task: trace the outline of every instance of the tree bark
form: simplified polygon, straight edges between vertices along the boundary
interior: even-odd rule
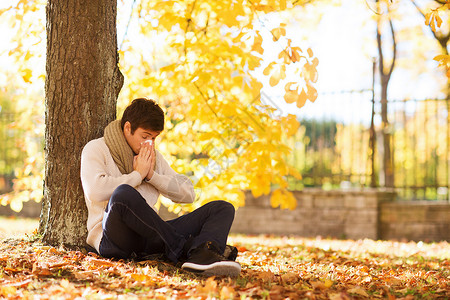
[[[47,0],[47,51],[45,91],[45,121],[46,125],[45,136],[45,168],[44,199],[41,213],[40,230],[45,243],[56,245],[63,244],[72,248],[84,245],[87,232],[86,228],[87,212],[80,177],[80,158],[82,149],[88,141],[101,136],[106,125],[116,117],[116,105],[117,97],[123,83],[123,77],[118,68],[117,35],[116,28],[117,0]]]

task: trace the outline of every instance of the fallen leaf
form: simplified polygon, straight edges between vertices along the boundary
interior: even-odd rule
[[[93,271],[87,270],[89,271],[82,271],[74,272],[73,275],[74,275],[76,279],[80,280],[84,280],[91,279],[94,275],[94,271]]]
[[[330,279],[326,279],[324,282],[324,284],[326,288],[330,288],[333,284],[333,281],[329,280]]]
[[[365,289],[359,286],[355,287],[346,291],[350,294],[354,294],[365,297],[369,297],[369,296]]]
[[[333,293],[328,295],[329,299],[330,300],[350,300],[350,298],[347,294],[340,292],[342,293]]]
[[[101,267],[105,266],[109,267],[115,265],[110,261],[102,259],[90,258],[89,261],[93,266],[97,267]]]
[[[32,274],[38,276],[49,276],[53,274],[47,266],[40,266],[36,261],[33,265],[32,270]]]
[[[233,287],[228,286],[224,286],[220,291],[220,299],[234,299],[235,293],[236,293]]]
[[[138,282],[140,282],[144,284],[145,286],[156,285],[154,278],[151,276],[143,274],[131,274],[131,278]]]
[[[6,297],[10,296],[14,294],[16,294],[17,290],[16,287],[12,286],[0,286],[0,295]]]
[[[263,282],[274,281],[275,279],[275,275],[270,271],[263,271],[257,275],[257,278],[263,281]]]
[[[215,277],[209,277],[206,281],[204,286],[198,286],[196,289],[199,294],[206,295],[217,292],[217,283],[214,278]]]
[[[70,264],[70,262],[66,262],[62,263],[56,263],[48,266],[49,269],[55,269],[60,268],[64,266],[66,266]]]
[[[48,249],[48,252],[53,254],[57,254],[58,252],[54,247],[50,247],[52,248]]]
[[[289,272],[291,273],[288,273],[281,275],[282,282],[286,284],[294,284],[298,282],[300,278],[298,277],[300,276],[295,273]]]
[[[13,273],[18,273],[24,271],[21,269],[17,269],[6,267],[5,266],[4,271],[5,271]]]
[[[391,286],[398,286],[402,284],[402,281],[399,279],[395,277],[390,277],[385,279],[385,282]]]
[[[28,284],[32,282],[32,279],[27,279],[19,282],[17,282],[6,284],[4,285],[7,286],[18,287],[23,288],[27,286]]]

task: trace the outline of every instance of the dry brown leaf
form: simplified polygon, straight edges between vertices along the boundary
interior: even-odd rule
[[[233,287],[229,286],[224,286],[220,291],[220,299],[234,299],[236,292]]]
[[[33,265],[32,270],[32,274],[38,276],[48,276],[52,275],[52,273],[48,267],[49,266],[40,266],[36,261]]]
[[[293,284],[297,283],[300,279],[299,275],[298,275],[295,273],[290,272],[282,275],[281,276],[282,282],[286,284]]]
[[[101,259],[90,258],[88,261],[94,266],[97,267],[102,267],[106,266],[107,267],[114,266],[114,262],[113,264],[112,262],[107,260]]]
[[[80,280],[84,280],[91,279],[94,275],[94,271],[93,271],[87,270],[89,271],[82,271],[74,272],[73,275],[74,275],[76,279]]]
[[[355,287],[346,291],[350,294],[354,294],[365,297],[369,297],[369,295],[364,288],[363,288],[359,286]]]
[[[59,252],[53,247],[52,247],[48,249],[48,252],[52,254],[56,254]]]
[[[329,299],[332,300],[350,300],[350,298],[346,293],[342,293],[342,292],[340,293],[332,293],[328,295]]]
[[[280,285],[275,285],[271,288],[270,293],[271,298],[278,298],[285,293],[286,289],[286,288]]]
[[[0,286],[0,296],[8,297],[13,295],[16,294],[17,290],[16,287],[12,286]]]
[[[28,278],[30,279],[28,279],[21,281],[12,283],[4,284],[5,286],[9,286],[23,288],[27,286],[28,286],[28,284],[32,282],[32,279]]]
[[[275,275],[270,271],[264,271],[260,273],[259,273],[256,277],[264,282],[273,281],[275,280]]]
[[[326,287],[328,286],[323,282],[319,280],[314,280],[316,281],[311,281],[310,283],[314,289],[318,289],[323,290],[328,288],[330,286]]]
[[[17,273],[24,271],[22,269],[18,269],[7,267],[6,266],[3,270],[7,272],[16,273]]]
[[[60,268],[64,266],[70,265],[72,263],[68,262],[65,262],[61,263],[56,263],[48,266],[49,269],[55,269]]]
[[[402,285],[402,281],[398,278],[394,277],[388,277],[390,278],[386,278],[385,281],[388,285],[393,286],[397,286]]]
[[[204,285],[205,286],[198,286],[196,289],[197,292],[202,295],[208,295],[212,293],[216,293],[217,291],[217,282],[216,282],[214,277],[209,277],[206,281]]]

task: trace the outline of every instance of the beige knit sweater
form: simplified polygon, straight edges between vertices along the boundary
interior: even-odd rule
[[[152,178],[147,182],[151,184],[142,184],[141,175],[136,170],[129,174],[122,174],[113,159],[103,137],[91,141],[87,143],[82,152],[81,159],[81,179],[88,211],[87,229],[88,229],[87,243],[99,252],[99,246],[102,236],[102,222],[105,209],[110,198],[114,190],[121,184],[127,184],[137,189],[146,201],[154,210],[159,194],[161,194],[175,202],[180,203],[191,203],[195,200],[195,195],[192,183],[188,177],[177,173],[171,168],[160,152],[156,151],[156,162],[155,171]]]

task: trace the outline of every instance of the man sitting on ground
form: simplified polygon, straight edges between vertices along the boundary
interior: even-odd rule
[[[224,201],[213,201],[189,213],[175,219],[167,221],[161,219],[154,207],[160,194],[178,203],[192,203],[195,198],[193,185],[189,178],[174,171],[155,147],[155,140],[164,128],[164,114],[161,108],[152,100],[140,98],[133,100],[124,112],[122,119],[111,122],[105,129],[103,137],[90,141],[83,149],[81,159],[81,179],[88,211],[87,227],[88,231],[87,243],[96,249],[100,255],[110,258],[123,258],[142,257],[154,254],[161,254],[174,263],[181,263],[181,268],[200,273],[207,276],[216,275],[239,276],[241,268],[240,264],[235,262],[237,251],[224,251],[230,249],[226,242],[235,214],[234,206]]]

